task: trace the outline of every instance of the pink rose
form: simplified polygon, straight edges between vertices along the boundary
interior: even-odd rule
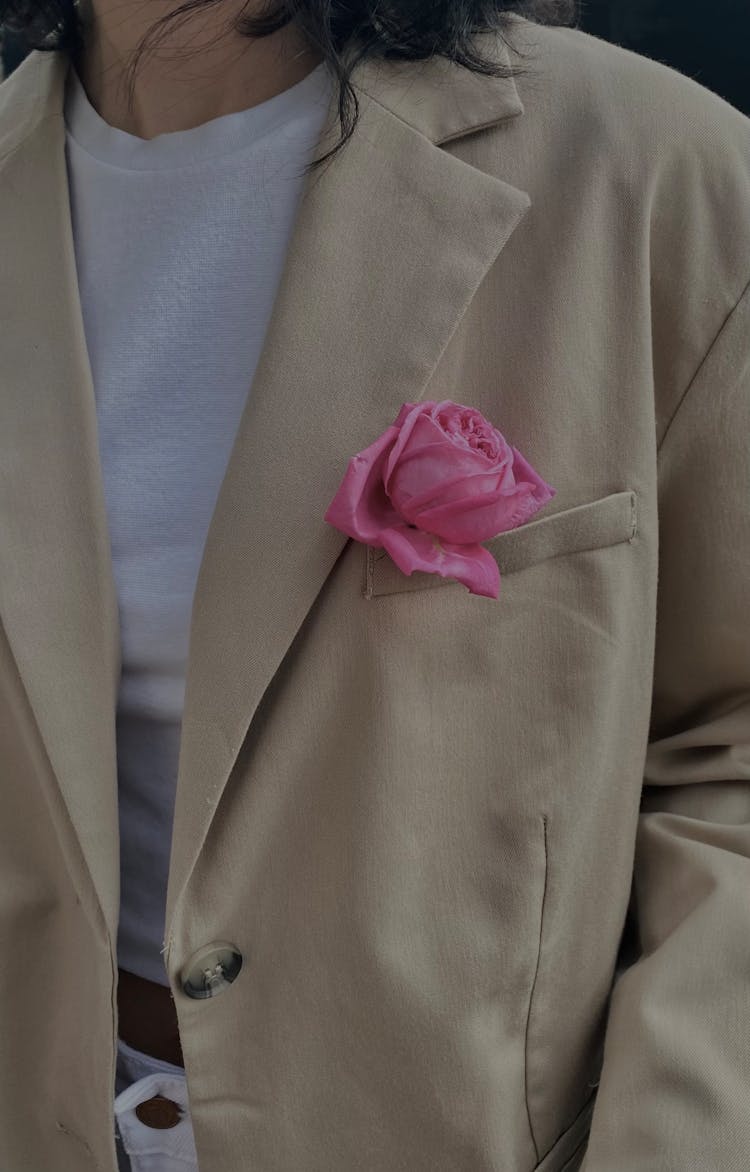
[[[323,518],[355,540],[385,549],[397,566],[408,576],[415,570],[432,572],[461,581],[472,593],[498,598],[501,575],[495,557],[479,543],[525,523],[557,493],[478,410],[449,400],[404,403],[395,421],[371,445],[351,458],[341,483]]]

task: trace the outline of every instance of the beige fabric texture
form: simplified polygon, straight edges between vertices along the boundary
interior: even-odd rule
[[[513,80],[481,77],[441,59],[360,64],[354,72],[362,119],[342,154],[307,181],[267,337],[210,526],[194,600],[167,904],[166,962],[178,1013],[200,1172],[748,1172],[750,1157],[750,120],[705,89],[666,67],[581,33],[515,19],[509,49],[496,34],[480,34],[484,50],[527,71]],[[34,51],[0,87],[0,956],[0,1167],[5,1172],[116,1172],[113,1126],[119,879],[115,713],[120,666],[118,621],[97,442],[95,402],[78,295],[64,154],[64,54]],[[400,572],[381,551],[349,539],[322,519],[350,460],[393,422],[402,403],[444,398],[479,408],[558,492],[532,523],[487,542],[502,571],[499,599],[474,596],[459,582]],[[238,978],[217,997],[196,1001],[181,990],[194,953],[223,940],[243,955]],[[333,109],[316,156],[339,137]]]

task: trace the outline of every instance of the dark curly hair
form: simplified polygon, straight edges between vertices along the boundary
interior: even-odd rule
[[[251,0],[246,0],[239,14],[228,21],[228,30],[253,38],[263,38],[293,22],[308,44],[316,48],[338,84],[338,112],[342,135],[333,149],[307,166],[306,172],[332,158],[351,137],[359,116],[359,102],[350,82],[352,70],[364,58],[420,60],[439,55],[485,76],[506,77],[526,72],[518,67],[506,67],[482,57],[472,40],[474,33],[497,31],[503,39],[510,26],[509,12],[543,24],[572,25],[579,20],[579,0],[363,0],[268,0],[265,9],[253,16],[244,13]],[[86,26],[77,0],[0,0],[0,27],[19,35],[25,50],[64,51],[76,60],[86,47]],[[187,0],[158,20],[139,41],[127,70],[129,107],[132,113],[135,74],[142,54],[148,51],[151,38],[171,22],[225,2],[221,0]]]

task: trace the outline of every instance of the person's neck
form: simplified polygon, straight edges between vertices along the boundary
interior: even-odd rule
[[[72,61],[91,105],[108,125],[147,140],[161,134],[190,129],[213,119],[261,104],[304,79],[324,58],[307,44],[292,24],[267,37],[253,40],[235,32],[226,33],[217,21],[216,7],[197,12],[182,27],[176,22],[162,42],[153,39],[154,53],[144,52],[135,75],[132,114],[129,109],[125,73],[136,45],[159,16],[174,9],[174,0],[158,0],[148,5],[133,0],[93,0],[88,11],[85,50]]]

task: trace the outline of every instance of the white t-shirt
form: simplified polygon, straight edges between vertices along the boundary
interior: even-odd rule
[[[93,108],[72,63],[65,94],[66,156],[82,316],[96,399],[100,451],[121,631],[122,670],[117,710],[121,901],[117,948],[120,967],[168,987],[163,958],[165,906],[192,602],[206,535],[269,322],[304,181],[302,168],[323,152],[318,146],[333,83],[324,62],[299,83],[255,107],[217,118],[192,129],[142,139],[108,125]]]

